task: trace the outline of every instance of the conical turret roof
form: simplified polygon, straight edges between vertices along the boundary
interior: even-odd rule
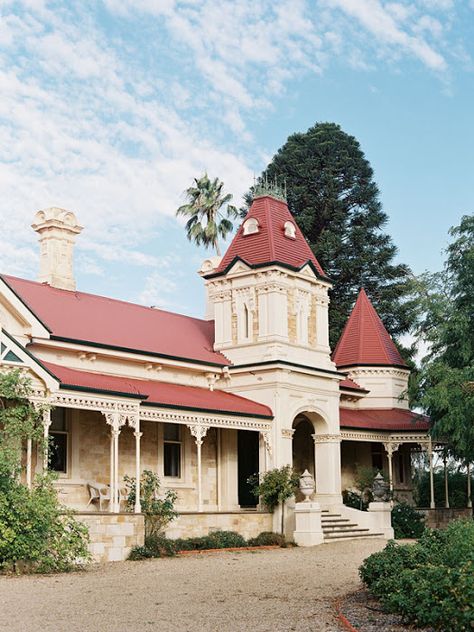
[[[263,195],[254,199],[249,211],[217,269],[209,276],[216,276],[225,273],[239,258],[251,267],[258,267],[274,263],[297,270],[309,263],[317,275],[325,278],[325,274],[289,210],[286,202],[269,195]],[[249,232],[247,221],[254,219],[253,225],[257,229],[253,232]]]
[[[361,289],[353,309],[333,354],[333,360],[338,368],[353,366],[370,366],[377,365],[406,367],[406,364],[363,288]]]

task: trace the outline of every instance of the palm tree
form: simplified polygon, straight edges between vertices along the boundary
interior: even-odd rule
[[[188,239],[195,242],[198,246],[202,244],[207,248],[214,247],[217,255],[221,256],[219,245],[219,238],[225,239],[228,233],[233,230],[233,224],[229,217],[236,218],[238,214],[237,209],[229,203],[232,198],[231,194],[223,194],[223,183],[217,178],[211,181],[206,172],[202,177],[193,179],[195,184],[185,191],[187,203],[179,207],[176,212],[176,216],[183,216],[187,218],[186,229]]]

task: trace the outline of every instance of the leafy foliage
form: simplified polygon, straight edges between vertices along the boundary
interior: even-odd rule
[[[264,546],[277,545],[282,547],[286,547],[286,541],[282,535],[270,532],[263,532],[247,541],[238,533],[231,531],[224,531],[218,530],[206,536],[186,538],[181,538],[173,540],[161,535],[146,538],[144,546],[134,547],[129,556],[129,560],[137,560],[172,556],[181,551],[204,550],[234,548],[242,548],[248,546]]]
[[[367,511],[369,502],[363,498],[363,496],[360,492],[352,490],[345,489],[342,493],[343,501],[344,505],[362,511]]]
[[[410,505],[401,501],[393,507],[391,514],[391,523],[394,530],[395,539],[408,538],[419,538],[425,530],[424,521],[424,516]]]
[[[145,538],[157,538],[165,529],[170,522],[176,518],[178,514],[174,507],[177,497],[175,490],[167,490],[162,498],[160,495],[160,490],[161,486],[159,478],[155,473],[149,470],[144,470],[140,482],[140,497],[142,513],[145,515]],[[136,479],[125,474],[124,479],[127,490],[127,506],[130,510],[134,509],[136,496]]]
[[[394,260],[397,250],[389,235],[383,230],[387,222],[387,216],[382,208],[372,169],[355,138],[344,132],[339,125],[332,123],[317,123],[306,132],[292,134],[276,154],[261,176],[263,180],[276,181],[281,184],[286,183],[289,208],[326,273],[334,282],[330,303],[331,345],[335,346],[361,287],[365,288],[389,332],[396,338],[407,332],[414,321],[414,304],[410,297],[411,285],[409,268],[403,264],[396,264]]]
[[[427,412],[434,424],[433,435],[447,439],[451,454],[459,460],[474,462],[474,354],[474,291],[474,215],[463,217],[459,226],[451,229],[450,234],[454,239],[447,249],[447,260],[443,272],[435,275],[424,275],[419,278],[417,287],[419,307],[418,336],[429,343],[429,352],[423,360],[417,378],[412,384],[412,400]]]
[[[248,479],[249,484],[252,485],[252,492],[257,498],[260,497],[263,503],[269,511],[273,512],[276,507],[294,495],[298,488],[299,484],[299,476],[292,470],[291,466],[288,465],[272,469],[260,475],[254,475]]]
[[[400,613],[406,621],[421,626],[431,626],[437,630],[454,630],[458,631],[471,630],[474,626],[474,523],[470,521],[454,521],[443,531],[426,530],[417,544],[400,546],[391,541],[383,551],[372,555],[364,561],[360,569],[361,578],[375,596],[379,598],[386,611]]]
[[[177,539],[174,541],[177,549],[181,551],[188,550],[202,550],[211,549],[234,548],[240,548],[248,546],[245,538],[236,532],[230,531],[225,531],[217,530],[205,536],[188,538],[186,539]]]
[[[128,559],[134,561],[150,558],[170,557],[176,555],[178,549],[174,540],[169,539],[162,535],[153,535],[146,538],[143,546],[137,546],[133,548],[129,555]]]
[[[467,505],[467,473],[451,468],[448,471],[448,490],[449,506],[452,508],[465,508]],[[416,482],[414,493],[417,505],[420,507],[430,507],[430,481],[429,472],[422,472]],[[436,506],[441,507],[445,507],[445,491],[444,472],[434,472],[434,493]],[[471,487],[471,500],[474,501],[474,481]]]
[[[283,548],[287,547],[287,542],[282,534],[271,532],[262,532],[254,538],[248,539],[248,546],[279,546]]]
[[[77,562],[86,562],[90,557],[87,549],[88,531],[85,525],[76,521],[72,513],[59,504],[53,484],[54,477],[50,474],[38,476],[32,489],[28,489],[20,480],[22,468],[22,450],[26,440],[30,439],[42,445],[43,431],[41,422],[42,410],[36,410],[28,400],[31,390],[30,382],[16,370],[0,376],[0,569],[20,571],[49,572],[70,570]]]
[[[194,179],[195,185],[188,188],[186,192],[187,203],[177,208],[176,215],[187,218],[186,229],[188,239],[196,244],[214,248],[220,257],[219,236],[223,239],[233,230],[233,224],[230,218],[235,218],[238,214],[237,209],[229,203],[232,198],[232,194],[223,194],[223,183],[216,178],[212,182],[205,172],[202,177]]]
[[[299,486],[299,475],[293,471],[290,465],[280,467],[270,470],[261,475],[253,475],[247,480],[252,487],[252,492],[257,498],[260,497],[263,504],[269,511],[273,512],[278,505],[281,509],[281,533],[284,534],[284,517],[285,501],[292,497],[296,492]]]

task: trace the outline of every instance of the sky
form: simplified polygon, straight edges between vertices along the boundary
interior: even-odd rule
[[[393,2],[378,0],[84,0],[78,1],[0,0],[0,272],[36,279],[39,266],[37,236],[30,227],[36,210],[56,206],[74,211],[84,229],[76,243],[75,266],[78,289],[202,317],[204,308],[202,281],[196,273],[207,252],[189,243],[174,210],[184,202],[183,191],[204,171],[222,180],[238,206],[244,193],[292,132],[303,132],[320,120],[335,122],[357,138],[373,169],[389,221],[386,229],[398,247],[398,260],[409,264],[416,273],[441,269],[449,228],[474,209],[474,0],[421,0]]]

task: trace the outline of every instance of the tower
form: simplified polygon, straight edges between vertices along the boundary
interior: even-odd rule
[[[408,386],[409,370],[383,323],[369,299],[364,289],[361,289],[353,309],[335,349],[333,359],[338,369],[348,373],[349,377],[370,392],[357,403],[359,408],[403,408],[408,409],[408,400],[406,394]]]
[[[205,260],[200,272],[205,280],[208,299],[208,317],[215,320],[215,349],[221,351],[235,364],[280,360],[334,369],[330,356],[328,329],[328,291],[331,285],[291,214],[285,200],[270,190],[255,197],[248,213],[223,258]]]

